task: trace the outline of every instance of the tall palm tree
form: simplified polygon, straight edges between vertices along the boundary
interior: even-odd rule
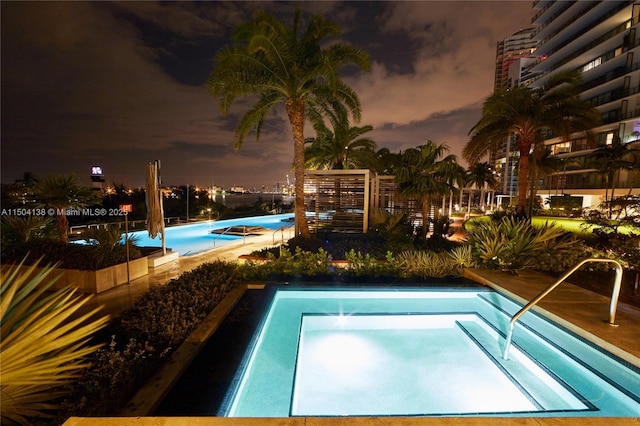
[[[569,140],[573,132],[587,132],[599,122],[599,113],[586,101],[580,99],[580,89],[581,77],[578,71],[566,71],[550,76],[546,83],[539,88],[519,87],[498,90],[485,100],[481,118],[470,131],[471,138],[463,150],[463,156],[470,164],[474,164],[493,148],[497,147],[511,134],[515,135],[519,153],[518,188],[517,214],[525,215],[529,169],[529,153],[536,144],[541,144],[549,132],[559,136],[564,140]]]
[[[607,187],[606,185],[607,193],[610,188],[610,196],[605,195],[605,202],[608,202],[608,217],[611,218],[615,187],[619,184],[620,172],[625,169],[629,170],[639,168],[640,160],[640,149],[630,147],[629,144],[623,143],[620,137],[615,137],[611,144],[601,146],[595,150],[592,154],[593,159],[597,169],[605,176]]]
[[[568,163],[564,160],[554,155],[548,146],[536,161],[537,174],[541,175],[542,178],[549,178],[553,175],[557,174],[565,168]],[[547,184],[549,197],[551,196],[551,181],[549,179]],[[534,185],[534,192],[536,188]]]
[[[372,126],[368,125],[360,127],[351,126],[347,115],[334,111],[328,111],[327,116],[333,130],[329,129],[323,121],[316,123],[314,127],[316,131],[316,137],[306,139],[305,143],[309,145],[305,150],[305,163],[307,167],[319,169],[339,169],[368,168],[372,166],[376,145],[375,141],[367,137],[360,137],[364,134],[373,130]]]
[[[254,128],[258,139],[268,111],[284,104],[291,125],[294,145],[295,211],[296,223],[299,234],[304,237],[310,236],[304,208],[304,124],[306,119],[317,121],[331,104],[340,106],[351,113],[356,121],[360,120],[361,110],[359,98],[352,88],[345,84],[339,75],[339,70],[345,65],[354,65],[367,71],[371,66],[368,53],[353,47],[338,43],[323,47],[319,46],[326,38],[341,34],[338,26],[317,15],[310,17],[306,30],[302,31],[300,11],[297,10],[291,29],[285,26],[270,14],[262,11],[257,12],[252,21],[236,28],[233,37],[233,44],[220,50],[216,55],[214,68],[207,82],[208,93],[215,98],[220,98],[219,109],[225,114],[230,111],[233,101],[239,97],[257,96],[257,101],[241,118],[236,128],[235,145],[240,148],[247,134]]]
[[[53,175],[38,181],[34,189],[38,205],[52,211],[55,216],[56,226],[61,241],[68,243],[69,223],[67,217],[67,212],[71,209],[81,209],[93,205],[97,205],[100,201],[89,187],[82,186],[74,175]]]
[[[421,209],[424,235],[427,236],[429,230],[428,221],[431,208],[439,205],[443,197],[454,191],[456,183],[460,188],[464,184],[465,170],[458,164],[455,155],[448,155],[443,157],[449,149],[445,144],[438,145],[429,140],[426,144],[414,148],[410,148],[400,153],[395,175],[400,191],[403,195],[416,198]],[[439,209],[435,208],[434,220],[437,219]]]
[[[474,186],[478,189],[480,189],[480,193],[481,207],[484,207],[484,197],[486,188],[493,189],[497,188],[497,182],[494,171],[486,161],[481,163],[478,163],[470,167],[467,171],[467,184]]]

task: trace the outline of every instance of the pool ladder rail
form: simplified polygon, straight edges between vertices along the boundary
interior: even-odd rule
[[[528,303],[511,318],[504,348],[503,355],[503,360],[508,360],[509,349],[511,345],[514,326],[520,317],[547,295],[567,279],[573,273],[586,263],[594,262],[607,263],[613,263],[615,266],[616,273],[610,307],[608,324],[612,326],[618,326],[615,323],[615,317],[622,279],[622,275],[623,269],[621,264],[617,261],[612,259],[596,258],[588,258],[578,263],[555,282],[549,286]]]

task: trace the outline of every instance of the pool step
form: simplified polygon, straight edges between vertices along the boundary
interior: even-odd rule
[[[581,395],[588,400],[600,398],[605,388],[609,392],[619,392],[629,398],[631,406],[640,404],[640,379],[637,367],[633,366],[585,339],[558,325],[536,312],[530,310],[515,325],[513,342],[520,352],[535,360],[544,360],[544,367],[552,373],[563,375],[564,371],[579,366],[582,373],[567,378],[568,386],[581,390]],[[494,315],[489,325],[501,337],[500,344],[504,345],[505,333],[498,330],[507,330],[511,316],[519,310],[522,306],[507,298],[496,293],[489,296],[479,295],[480,299],[487,303]],[[598,388],[586,385],[591,381],[601,382]],[[495,317],[495,309],[501,313],[500,317]],[[584,350],[586,346],[596,350]],[[555,327],[549,327],[550,322]],[[582,353],[581,357],[575,356]]]
[[[478,321],[456,321],[456,325],[464,332],[503,373],[538,410],[552,411],[565,410],[583,410],[589,408],[580,401],[580,397],[561,380],[526,354],[515,347],[510,360],[506,361],[501,358],[501,340],[498,332],[479,319]]]

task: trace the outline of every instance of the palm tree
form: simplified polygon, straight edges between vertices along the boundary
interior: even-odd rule
[[[376,174],[381,175],[395,175],[395,171],[400,157],[400,153],[393,153],[387,148],[381,148],[374,153],[373,164],[373,170]]]
[[[463,157],[472,165],[476,163],[493,148],[497,148],[509,135],[515,135],[519,153],[518,188],[517,214],[525,215],[529,169],[529,153],[536,144],[541,144],[549,132],[559,136],[564,140],[569,140],[572,133],[579,132],[587,132],[599,122],[599,114],[591,104],[579,98],[581,77],[577,71],[566,71],[550,76],[546,83],[539,88],[519,87],[498,90],[485,100],[481,118],[469,132],[473,134],[463,151]]]
[[[474,186],[480,190],[481,207],[484,207],[484,197],[486,188],[493,189],[497,188],[497,182],[494,171],[486,161],[481,163],[478,163],[470,167],[467,171],[467,184]]]
[[[326,126],[324,122],[319,122],[314,125],[316,132],[316,138],[307,138],[305,142],[309,145],[305,150],[305,162],[307,167],[319,169],[331,169],[368,168],[372,167],[376,144],[375,141],[362,135],[373,130],[373,126],[351,127],[347,115],[334,111],[328,111],[327,116],[332,126],[333,131]]]
[[[557,174],[566,167],[566,161],[554,155],[548,146],[536,161],[536,175],[539,173],[543,179],[545,178],[550,178],[552,175]],[[548,179],[547,186],[549,198],[551,196],[551,181]],[[534,185],[534,192],[536,188]]]
[[[244,114],[237,125],[234,145],[239,148],[247,134],[254,128],[258,139],[268,112],[277,106],[284,105],[292,128],[294,147],[295,207],[296,227],[302,237],[310,236],[304,208],[304,124],[306,119],[318,121],[331,104],[340,106],[351,113],[356,121],[360,120],[361,108],[358,96],[339,76],[340,67],[351,64],[365,70],[370,68],[370,59],[367,53],[353,47],[338,43],[323,47],[319,46],[327,37],[340,35],[339,26],[317,15],[310,17],[306,30],[302,32],[300,13],[297,9],[292,28],[288,28],[270,14],[262,11],[256,12],[253,21],[236,28],[233,38],[234,43],[217,53],[213,70],[207,82],[208,93],[215,98],[220,98],[219,109],[227,115],[235,98],[257,96],[257,100],[251,109]]]
[[[630,148],[628,144],[623,143],[619,137],[615,137],[611,144],[604,145],[596,149],[592,154],[595,163],[598,169],[605,177],[607,185],[606,190],[611,190],[610,197],[605,194],[605,202],[608,202],[608,217],[611,218],[615,187],[619,184],[620,172],[625,169],[629,170],[633,169],[637,169],[640,162],[640,149],[634,148]]]
[[[426,237],[429,231],[428,220],[431,208],[437,206],[443,197],[455,190],[456,183],[461,187],[464,183],[465,171],[458,163],[455,156],[451,155],[441,158],[449,149],[446,144],[437,145],[429,140],[426,144],[413,148],[409,148],[400,154],[395,176],[399,186],[399,190],[403,195],[416,198],[421,209],[424,235]],[[438,216],[438,209],[434,208],[434,222]]]
[[[37,205],[45,208],[55,215],[56,225],[59,235],[61,241],[68,243],[68,239],[69,225],[67,217],[67,212],[71,209],[81,209],[93,205],[99,204],[100,200],[96,197],[91,188],[82,186],[74,175],[53,175],[38,181],[34,189],[37,200]]]

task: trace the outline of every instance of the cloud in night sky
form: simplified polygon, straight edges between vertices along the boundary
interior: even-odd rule
[[[207,95],[204,84],[212,68],[216,51],[229,42],[229,33],[235,25],[248,20],[259,7],[276,14],[288,25],[297,6],[307,13],[321,13],[344,29],[340,41],[360,47],[372,54],[371,73],[348,72],[346,80],[359,94],[364,112],[360,125],[371,124],[375,130],[369,134],[380,148],[386,147],[394,152],[424,143],[428,139],[451,146],[451,153],[459,156],[470,129],[479,118],[481,104],[493,89],[496,42],[527,26],[532,15],[531,2],[289,2],[5,2],[0,3],[2,15],[2,131],[1,148],[2,182],[10,183],[29,170],[37,176],[74,173],[87,183],[90,165],[102,165],[108,182],[142,185],[146,162],[161,159],[164,183],[257,187],[274,185],[291,173],[293,148],[285,110],[273,111],[258,141],[249,136],[239,151],[233,149],[235,121],[251,104],[251,99],[237,101],[228,117],[220,114],[217,101]]]

